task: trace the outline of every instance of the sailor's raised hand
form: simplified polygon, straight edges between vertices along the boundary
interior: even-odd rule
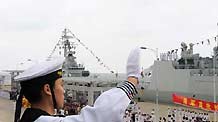
[[[138,80],[141,75],[140,64],[140,47],[137,47],[132,50],[131,51],[128,57],[126,68],[126,70],[128,81],[132,82],[135,86],[136,85],[138,84]]]

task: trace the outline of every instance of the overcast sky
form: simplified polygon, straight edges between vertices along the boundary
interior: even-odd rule
[[[1,59],[0,64],[0,70],[22,67],[20,63],[29,64],[28,59],[31,59],[33,63],[46,58],[51,52],[61,35],[64,28],[68,28],[88,47],[108,66],[118,72],[125,72],[125,65],[129,50],[138,45],[145,46],[152,48],[158,48],[160,52],[166,52],[172,49],[179,48],[182,41],[189,43],[196,43],[209,38],[210,39],[217,35],[218,29],[217,25],[218,19],[218,0],[0,0],[0,55]],[[86,66],[86,68],[94,72],[108,72],[104,68],[100,66],[96,59],[80,45],[77,48],[78,61]],[[203,45],[195,46],[194,52],[198,52],[203,56],[211,56],[212,47],[216,44],[212,41],[210,45]],[[142,66],[147,67],[152,64],[155,57],[154,53],[150,51],[144,51],[142,54]]]

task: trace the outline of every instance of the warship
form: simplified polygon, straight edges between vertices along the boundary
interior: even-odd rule
[[[181,45],[181,53],[179,57],[176,52],[170,53],[161,53],[159,58],[154,61],[153,65],[148,68],[144,70],[144,86],[146,87],[141,97],[142,100],[147,101],[154,101],[158,96],[159,102],[169,103],[173,103],[172,98],[172,94],[179,94],[190,98],[202,100],[216,103],[216,99],[218,94],[218,75],[217,77],[218,71],[218,48],[216,45],[213,49],[213,55],[210,57],[202,57],[197,53],[193,55],[193,50],[194,44],[192,43],[189,44],[189,50],[186,43],[182,42]]]
[[[63,64],[63,69],[62,67],[65,92],[65,98],[71,101],[82,103],[84,105],[93,105],[94,102],[101,93],[112,88],[117,86],[118,83],[124,80],[125,80],[125,74],[117,73],[112,72],[114,71],[110,71],[110,73],[91,73],[87,70],[85,68],[82,64],[77,63],[75,53],[76,55],[76,46],[78,46],[78,44],[85,45],[68,29],[64,29],[63,33],[61,38],[57,44],[64,52],[63,52],[65,60]],[[52,55],[51,53],[49,57],[53,56]],[[93,54],[92,50],[90,54]],[[99,57],[97,60],[100,61]],[[53,50],[52,54],[55,51]],[[105,68],[109,69],[108,67]]]
[[[137,97],[138,100],[143,101],[150,101],[155,102],[158,98],[158,102],[165,103],[173,103],[172,98],[172,94],[176,93],[188,97],[212,102],[216,102],[217,95],[218,91],[218,60],[218,48],[217,46],[212,49],[214,53],[212,57],[202,57],[198,54],[193,54],[193,43],[189,44],[190,47],[189,50],[187,44],[183,42],[181,45],[181,53],[179,57],[176,52],[172,53],[161,53],[154,62],[153,65],[148,68],[143,70],[141,79],[139,79],[142,87],[140,87],[140,93]],[[81,103],[92,105],[98,96],[103,92],[114,87],[118,84],[126,79],[126,74],[122,73],[116,73],[112,71],[109,73],[91,73],[87,70],[86,70],[84,65],[77,63],[76,56],[75,57],[77,44],[85,45],[68,29],[64,29],[62,36],[49,56],[48,59],[52,57],[54,53],[57,49],[61,49],[63,52],[63,56],[65,59],[63,66],[63,76],[65,91],[66,98],[70,98],[73,101],[77,101]],[[17,74],[12,76],[12,84],[17,84],[12,86],[19,90],[19,84],[13,82],[13,78],[21,72],[20,70],[19,72],[14,72]],[[92,50],[90,53],[93,54]]]
[[[156,101],[158,98],[158,102],[167,103],[173,103],[172,98],[172,94],[179,94],[188,97],[212,102],[216,102],[216,99],[218,91],[218,76],[217,78],[218,70],[218,48],[217,46],[212,49],[214,53],[212,57],[201,57],[198,53],[193,55],[193,50],[194,44],[190,43],[189,46],[189,50],[186,43],[182,42],[181,45],[181,53],[179,57],[176,52],[172,53],[160,53],[160,55],[157,54],[157,60],[154,61],[153,65],[148,68],[143,70],[141,74],[143,76],[139,79],[140,81],[140,93],[137,97],[138,100],[143,101]],[[125,74],[111,72],[109,73],[91,73],[82,65],[77,63],[75,53],[76,45],[76,41],[80,44],[85,45],[68,29],[64,29],[61,40],[56,44],[61,46],[64,50],[65,61],[63,65],[63,78],[65,82],[65,86],[67,97],[69,97],[76,101],[83,101],[87,101],[87,104],[92,105],[96,98],[103,92],[114,87],[118,84],[127,79]],[[71,43],[70,39],[75,40]]]

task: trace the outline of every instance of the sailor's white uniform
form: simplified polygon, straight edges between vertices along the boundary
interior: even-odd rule
[[[93,107],[89,106],[84,107],[79,115],[74,115],[63,117],[52,116],[48,114],[44,111],[32,109],[30,109],[24,112],[25,113],[21,120],[24,121],[28,120],[29,122],[29,119],[24,119],[28,116],[34,116],[31,118],[35,118],[36,119],[31,119],[37,122],[45,122],[49,121],[56,122],[121,122],[126,109],[134,95],[136,94],[136,90],[134,85],[131,83],[127,81],[125,81],[116,88],[114,88],[103,93],[99,96],[95,103]],[[18,79],[22,82],[28,82],[25,80],[30,79],[34,76],[34,77],[38,77],[60,69],[61,63],[52,61],[52,62],[49,61],[42,63],[39,65],[33,67],[16,78]],[[36,116],[35,117],[36,110],[38,115]],[[41,69],[37,69],[37,68],[37,67]]]
[[[99,96],[95,103],[93,107],[89,106],[85,106],[81,111],[80,115],[75,115],[63,117],[44,116],[40,116],[35,122],[48,122],[46,121],[53,122],[122,122],[125,111],[130,102],[130,100],[126,94],[125,93],[125,92],[118,88],[114,88],[110,90],[105,92]]]
[[[133,97],[137,92],[135,87],[132,83],[128,81],[124,81],[122,85],[121,83],[117,88],[114,88],[103,93],[98,97],[93,106],[86,106],[82,109],[80,114],[78,115],[74,115],[63,117],[52,116],[50,115],[45,111],[43,111],[39,109],[38,110],[33,108],[27,109],[21,119],[22,122],[25,121],[46,122],[122,122],[125,111],[130,102]],[[47,62],[37,65],[26,71],[17,77],[16,76],[16,80],[24,83],[25,82],[39,82],[37,81],[31,81],[31,79],[39,77],[46,77],[51,74],[55,72],[59,71],[62,65],[62,61],[50,61],[52,62],[47,61]],[[139,61],[139,48],[138,48],[130,52],[130,54],[127,63],[127,77],[131,76],[137,78],[141,75],[140,74],[139,68],[140,70],[138,59]],[[19,105],[17,104],[15,115],[15,121],[19,120],[20,116],[19,109]],[[25,90],[26,86],[25,88],[24,84],[22,89]],[[19,97],[19,101],[21,101],[21,97]],[[55,103],[54,99],[52,103]]]

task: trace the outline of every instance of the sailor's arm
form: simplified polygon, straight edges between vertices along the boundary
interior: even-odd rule
[[[93,122],[122,122],[123,116],[125,112],[125,111],[134,95],[136,94],[135,87],[131,82],[125,81],[121,86],[117,87],[105,92],[101,95],[98,98],[95,103],[93,107],[88,106],[84,108],[81,112],[81,116],[85,117],[84,118],[84,122],[88,121]]]
[[[131,100],[136,93],[135,86],[137,83],[137,79],[133,78],[128,78],[129,81],[126,81],[121,85],[116,88],[114,88],[103,93],[98,97],[93,107],[89,106],[84,107],[81,111],[81,114],[79,115],[73,115],[65,117],[41,116],[35,121],[38,122],[43,122],[47,121],[58,122],[122,122],[123,116],[127,107],[129,104]]]
[[[63,118],[58,117],[42,116],[39,117],[36,122],[43,122],[47,121],[58,122],[122,122],[123,116],[127,107],[129,104],[131,100],[137,92],[135,87],[138,83],[138,79],[140,75],[140,68],[139,64],[140,52],[140,48],[136,48],[130,52],[127,62],[127,81],[124,82],[116,88],[114,88],[103,93],[99,96],[95,102],[93,107],[89,106],[84,107],[81,111],[81,114],[79,115],[68,116]]]

